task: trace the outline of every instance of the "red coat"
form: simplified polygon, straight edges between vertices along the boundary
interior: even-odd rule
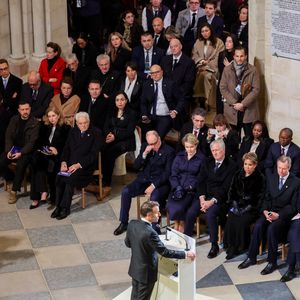
[[[43,59],[40,64],[39,71],[42,81],[52,86],[54,90],[54,94],[59,94],[60,92],[60,85],[63,74],[64,68],[65,70],[66,65],[65,61],[60,57],[59,57],[50,70],[50,72],[48,72],[48,62],[47,58]],[[57,78],[57,82],[49,82],[50,77],[51,78]]]

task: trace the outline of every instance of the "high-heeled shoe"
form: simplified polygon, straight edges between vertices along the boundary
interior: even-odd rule
[[[39,200],[36,205],[31,204],[29,208],[30,209],[34,209],[38,207],[40,203]]]

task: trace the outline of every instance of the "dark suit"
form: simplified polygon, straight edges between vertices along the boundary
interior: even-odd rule
[[[128,61],[130,61],[131,55],[131,51],[128,50],[128,49],[121,47],[118,48],[115,61],[112,61],[112,58],[110,54],[111,61],[111,65],[113,69],[121,73],[123,73],[125,70],[125,66]]]
[[[206,200],[216,199],[218,202],[210,207],[205,214],[209,231],[211,243],[217,243],[218,235],[218,216],[222,220],[224,219],[227,212],[227,204],[226,206],[227,196],[231,182],[237,168],[236,162],[226,157],[219,168],[215,171],[215,159],[213,158],[206,159],[201,168],[198,178],[198,188],[196,196],[192,205],[189,209],[186,216],[185,234],[192,236],[195,221],[200,212],[200,205],[199,196],[204,195]]]
[[[291,221],[291,226],[288,233],[289,249],[287,258],[287,262],[290,268],[296,267],[295,266],[298,261],[299,264],[300,260],[300,242],[299,238],[300,234],[300,219],[295,220]],[[300,208],[299,207],[298,212],[300,212]]]
[[[163,50],[165,54],[169,46],[169,43],[165,36],[165,29],[162,30],[164,31],[162,31],[157,39],[157,43],[154,46],[159,48]],[[155,40],[155,32],[154,34],[154,42]]]
[[[255,223],[252,233],[251,242],[249,248],[248,257],[253,261],[255,261],[258,254],[260,242],[262,241],[266,232],[267,232],[268,251],[268,262],[271,263],[276,264],[277,258],[278,243],[285,240],[288,228],[289,227],[291,218],[297,213],[296,205],[300,183],[300,179],[290,173],[281,190],[279,190],[279,178],[278,174],[274,174],[268,177],[267,178],[267,193],[263,203],[261,211],[265,210],[275,212],[279,214],[279,218],[271,223],[268,221],[262,213],[261,217]]]
[[[215,15],[211,23],[211,25],[214,30],[215,36],[222,39],[223,37],[224,23],[223,19],[219,16]],[[198,30],[203,23],[207,23],[207,17],[205,16],[203,16],[198,19],[198,21],[197,26]]]
[[[208,127],[209,126],[205,125],[201,128],[200,129],[197,137],[199,142],[197,147],[205,156],[209,156],[208,155],[206,152],[207,148],[206,147],[206,141],[208,129]],[[189,133],[193,133],[193,123],[194,122],[190,121],[186,123],[185,123],[182,128],[180,132],[180,135],[179,140],[177,144],[176,151],[178,152],[184,150],[184,146],[182,144],[182,139],[185,135]]]
[[[142,78],[146,78],[147,74],[145,74],[145,56],[144,49],[142,46],[138,46],[134,48],[132,52],[132,61],[136,63],[137,65],[137,69],[138,73]],[[155,47],[153,47],[152,54],[152,58],[151,65],[157,64],[160,65],[161,60],[164,55],[164,51],[162,49]]]
[[[41,81],[35,101],[33,98],[33,90],[29,85],[28,83],[24,83],[22,89],[21,95],[21,99],[27,101],[31,104],[31,115],[37,118],[42,118],[45,113],[54,94],[53,88],[49,85]]]
[[[147,116],[151,121],[151,127],[157,131],[162,139],[163,139],[168,132],[172,127],[178,130],[182,127],[182,121],[185,116],[185,103],[184,98],[180,90],[177,86],[176,82],[168,78],[164,77],[162,80],[162,92],[166,103],[168,107],[169,111],[176,110],[178,113],[175,119],[172,119],[169,115],[163,116],[158,115],[154,116],[151,114],[151,110],[153,107],[153,103],[155,94],[154,87],[154,80],[149,80],[144,83],[143,88],[141,99],[141,116]]]
[[[97,50],[91,42],[88,42],[85,48],[83,49],[78,46],[77,43],[74,44],[72,49],[72,53],[75,53],[79,61],[84,67],[88,67],[94,70],[95,69],[97,69],[96,56],[97,58],[98,52]],[[84,56],[83,54],[84,52]]]
[[[277,167],[276,163],[281,154],[281,147],[279,143],[280,142],[276,142],[271,145],[269,149],[268,154],[265,160],[265,173],[268,177],[269,176],[274,173],[275,175],[277,172]],[[297,145],[292,142],[291,142],[287,152],[286,155],[290,157],[292,161],[292,165],[290,171],[292,173],[298,177],[300,177],[300,149]]]
[[[132,283],[133,285],[131,299],[138,300],[136,299],[145,300],[150,299],[154,285],[157,279],[158,265],[158,260],[157,253],[165,257],[171,258],[184,259],[185,257],[185,251],[180,251],[170,250],[166,248],[155,231],[151,226],[151,224],[141,220],[132,220],[128,226],[125,241],[127,247],[131,248],[132,254],[128,273],[132,278]]]
[[[151,195],[150,200],[159,202],[163,206],[168,195],[169,189],[169,177],[171,173],[171,167],[175,154],[173,149],[169,146],[163,143],[157,153],[151,151],[144,160],[143,153],[148,143],[144,143],[141,148],[140,152],[134,163],[134,168],[137,170],[142,169],[139,173],[136,179],[122,190],[121,200],[120,217],[121,223],[126,224],[128,223],[130,206],[132,198],[143,193],[148,186],[153,183],[155,188]]]
[[[70,130],[70,131],[61,156],[61,161],[66,162],[68,167],[79,162],[81,166],[81,168],[77,170],[68,177],[57,175],[56,182],[56,206],[59,208],[63,208],[70,211],[70,209],[74,187],[84,187],[90,182],[93,172],[95,169],[99,151],[101,150],[103,143],[103,139],[101,131],[95,127],[90,127],[81,137],[81,132],[77,126],[76,126]]]
[[[230,32],[234,34],[238,37],[238,40],[242,46],[248,50],[248,23],[245,25],[241,32],[239,38],[238,36],[238,32],[240,28],[241,24],[240,22],[239,22],[232,25],[231,28]]]

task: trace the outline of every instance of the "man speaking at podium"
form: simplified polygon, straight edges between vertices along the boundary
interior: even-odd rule
[[[127,247],[131,248],[132,254],[128,273],[132,278],[132,287],[131,300],[149,300],[154,286],[157,279],[158,263],[157,252],[164,257],[180,259],[190,258],[191,260],[195,259],[195,251],[180,251],[170,250],[166,248],[156,232],[152,227],[151,223],[157,223],[160,216],[159,205],[157,202],[151,201],[146,201],[141,206],[140,212],[142,219],[140,220],[133,220],[129,223],[125,240],[125,243]]]

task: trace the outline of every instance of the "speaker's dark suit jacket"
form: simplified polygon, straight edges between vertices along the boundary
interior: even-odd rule
[[[194,62],[192,59],[183,53],[180,58],[181,59],[177,62],[172,71],[173,61],[173,55],[168,55],[162,58],[161,66],[164,71],[164,76],[168,77],[175,81],[178,86],[181,90],[185,98],[189,99],[192,95],[195,78],[196,74],[196,70]]]
[[[278,158],[281,154],[281,147],[279,143],[280,142],[276,142],[271,145],[269,149],[267,157],[265,161],[265,174],[269,177],[272,173],[277,174],[277,167],[276,162]],[[297,145],[292,142],[291,142],[286,155],[290,157],[292,161],[292,165],[290,171],[292,173],[298,177],[300,177],[300,149]]]
[[[136,63],[138,72],[141,77],[144,78],[146,77],[144,72],[145,68],[145,58],[144,49],[142,46],[138,46],[134,48],[132,52],[132,61]],[[156,64],[160,65],[161,60],[164,55],[164,51],[161,49],[153,46],[151,66],[152,65]]]
[[[224,22],[222,18],[219,16],[215,15],[212,21],[211,25],[214,30],[216,37],[218,37],[222,39],[223,35],[224,26]],[[199,27],[204,23],[207,23],[207,19],[206,16],[203,16],[198,19],[197,27],[199,31]]]
[[[41,82],[36,99],[37,100],[33,100],[32,95],[33,91],[31,87],[30,87],[28,83],[24,83],[22,89],[21,95],[21,99],[27,101],[31,104],[31,115],[37,118],[42,118],[46,111],[54,94],[53,88],[49,85],[41,81]]]
[[[157,276],[158,260],[157,253],[165,257],[181,259],[185,259],[185,252],[172,250],[167,249],[161,241],[158,235],[152,227],[151,224],[141,220],[132,220],[129,224],[127,230],[125,241],[126,246],[130,248],[132,252],[129,270],[128,274],[134,279],[145,284],[154,282],[157,280]]]

